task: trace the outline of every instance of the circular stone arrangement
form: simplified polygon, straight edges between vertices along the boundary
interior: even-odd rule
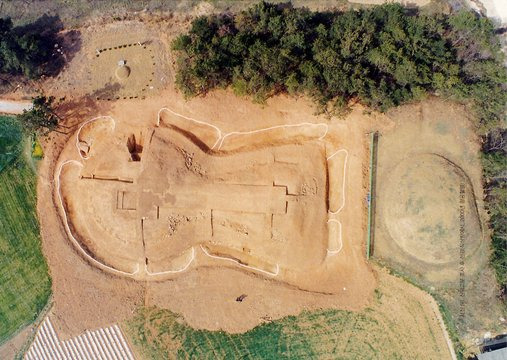
[[[115,72],[115,76],[120,80],[124,80],[128,78],[130,76],[131,70],[127,65],[119,65],[116,70]]]
[[[408,158],[398,163],[390,175],[385,194],[384,206],[381,210],[384,214],[385,224],[392,238],[401,249],[418,260],[437,265],[448,263],[459,260],[460,247],[464,246],[466,255],[472,253],[480,243],[481,235],[479,220],[475,206],[472,188],[467,177],[461,169],[446,159],[437,155],[429,154],[423,154]]]

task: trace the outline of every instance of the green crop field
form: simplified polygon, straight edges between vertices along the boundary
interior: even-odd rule
[[[46,304],[51,293],[51,283],[46,262],[42,254],[38,222],[36,212],[36,175],[31,167],[27,163],[22,152],[22,136],[20,128],[13,118],[0,116],[0,292],[0,344],[4,342],[19,329],[33,321]]]
[[[13,117],[4,116],[0,116],[0,171],[8,165],[12,161],[18,156],[21,150],[22,134],[20,126]]]

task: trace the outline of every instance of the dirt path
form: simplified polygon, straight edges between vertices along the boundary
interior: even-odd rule
[[[440,326],[442,330],[449,352],[451,356],[452,360],[456,360],[457,358],[452,341],[451,340],[445,324],[442,317],[440,310],[436,301],[431,295],[428,295],[428,299],[430,303],[431,307]]]
[[[13,114],[21,114],[24,110],[28,110],[32,107],[32,102],[22,101],[0,100],[0,113]]]

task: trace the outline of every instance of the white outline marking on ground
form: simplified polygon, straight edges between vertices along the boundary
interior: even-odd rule
[[[112,271],[112,272],[130,276],[134,275],[138,273],[140,268],[139,263],[137,263],[137,267],[135,271],[130,273],[116,269],[102,263],[91,256],[83,249],[77,240],[72,233],[69,226],[68,221],[67,214],[63,202],[61,193],[60,182],[61,171],[62,171],[64,165],[71,164],[77,165],[83,168],[83,164],[75,160],[67,160],[60,164],[58,169],[56,179],[57,192],[60,206],[63,212],[64,222],[65,228],[71,239],[81,253],[88,259],[99,266],[99,268],[105,268]]]
[[[110,116],[106,115],[107,116],[99,116],[91,119],[85,122],[78,128],[76,136],[76,146],[78,153],[82,160],[86,160],[90,157],[83,157],[81,154],[79,147],[79,136],[81,131],[83,127],[92,122],[95,121],[102,119],[108,119],[112,121],[113,123],[113,130],[114,130],[116,125],[116,121]]]
[[[173,273],[177,273],[185,271],[191,264],[195,258],[195,250],[193,246],[192,249],[192,253],[190,261],[182,268],[178,270],[170,270],[159,272],[150,272],[148,269],[147,264],[145,264],[145,270],[148,275],[152,276],[168,274]]]
[[[327,134],[329,129],[328,125],[324,123],[308,123],[308,122],[296,124],[279,125],[266,128],[242,132],[235,131],[227,133],[224,136],[221,129],[216,126],[209,123],[185,116],[175,112],[165,106],[158,111],[157,127],[160,125],[160,113],[165,110],[184,119],[201,124],[209,126],[216,130],[218,134],[218,138],[214,145],[211,148],[212,150],[218,145],[217,151],[219,152],[226,138],[232,135],[243,135],[252,134],[279,128],[284,128],[304,126],[325,126],[325,133],[319,137],[318,140],[323,140]],[[345,189],[346,171],[349,153],[346,149],[340,149],[335,152],[325,159],[329,162],[337,153],[345,152],[346,156],[344,161],[343,174],[342,191],[343,199],[342,204],[338,210],[334,211],[327,211],[331,215],[336,215],[345,207]],[[335,219],[328,219],[328,222],[335,222],[339,224],[340,230],[340,246],[339,250],[332,250],[326,249],[329,256],[337,255],[343,249],[342,230],[342,225],[340,221]],[[245,266],[239,263],[238,263],[238,265]],[[226,257],[221,259],[227,259]]]
[[[342,236],[342,227],[341,222],[335,219],[328,219],[327,223],[334,222],[339,224],[339,232],[340,246],[338,250],[331,250],[327,249],[327,254],[328,252],[329,256],[333,256],[337,254],[341,251],[343,247]]]
[[[344,163],[343,168],[342,194],[342,204],[339,209],[333,212],[329,210],[329,214],[336,215],[344,208],[345,204],[345,190],[346,174],[348,157],[349,155],[347,149],[340,149],[325,159],[328,161],[332,159],[336,154],[343,152],[346,154]],[[339,229],[340,248],[337,250],[331,250],[327,249],[328,256],[333,256],[338,254],[342,250],[343,246],[342,233],[342,225],[340,221],[335,219],[328,219],[327,223],[331,222],[335,222],[339,224]]]
[[[266,128],[249,131],[241,132],[233,131],[235,132],[230,132],[226,134],[222,137],[219,145],[217,151],[219,151],[223,144],[223,143],[228,136],[235,135],[245,135],[262,132],[275,129],[282,128],[298,127],[305,126],[325,126],[325,131],[323,135],[318,138],[318,140],[322,140],[327,134],[328,130],[328,125],[324,123],[316,123],[318,124],[305,122],[306,123],[279,125]]]
[[[335,215],[341,211],[344,208],[345,204],[345,188],[346,172],[348,157],[348,151],[345,149],[340,149],[327,158],[327,161],[331,160],[334,156],[341,152],[345,152],[346,155],[343,167],[343,172],[342,191],[343,199],[342,204],[339,209],[333,212],[329,211],[330,214]]]
[[[218,134],[218,138],[214,145],[210,149],[214,149],[220,141],[217,151],[219,151],[223,144],[226,138],[231,135],[244,135],[266,131],[279,128],[285,128],[305,126],[324,126],[325,130],[324,134],[317,139],[322,140],[327,135],[328,131],[328,125],[324,123],[311,123],[307,122],[296,124],[277,125],[271,127],[241,132],[235,131],[227,133],[224,136],[221,129],[214,125],[209,123],[179,114],[166,107],[162,107],[158,113],[157,123],[157,127],[160,126],[160,115],[163,110],[167,111],[175,115],[187,120],[200,124],[209,126],[216,130]]]
[[[205,255],[209,256],[209,257],[223,260],[227,260],[235,263],[240,266],[270,275],[271,276],[277,276],[279,273],[280,267],[279,269],[279,264],[276,264],[277,268],[276,272],[275,273],[260,269],[250,266],[242,264],[237,260],[232,259],[230,258],[213,255],[209,254],[204,248],[201,244],[200,246]]]
[[[206,125],[211,127],[218,132],[218,138],[215,143],[211,148],[212,150],[215,147],[222,137],[222,133],[220,129],[216,126],[203,121],[197,120],[177,113],[166,107],[162,107],[159,111],[158,114],[157,123],[157,127],[161,126],[160,125],[160,115],[163,110],[167,111],[173,114],[182,118],[199,124]]]

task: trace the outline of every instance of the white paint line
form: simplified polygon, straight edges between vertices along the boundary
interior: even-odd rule
[[[208,256],[212,258],[230,261],[235,263],[240,266],[260,272],[264,273],[271,276],[277,276],[279,273],[279,264],[276,265],[277,269],[275,273],[267,271],[250,266],[242,264],[238,261],[230,258],[213,255],[209,254],[201,244],[200,246],[201,248],[204,253]]]
[[[115,273],[130,276],[137,274],[139,270],[139,262],[134,272],[127,272],[119,270],[104,264],[94,258],[87,253],[81,246],[79,242],[74,236],[72,232],[68,223],[68,219],[66,211],[64,206],[61,192],[60,179],[61,174],[63,166],[70,164],[76,165],[82,168],[83,164],[75,160],[66,160],[60,164],[55,178],[58,197],[60,207],[61,207],[64,219],[64,225],[67,232],[71,240],[76,247],[79,251],[84,257],[100,267],[100,268],[109,270]]]
[[[110,116],[100,116],[93,118],[83,123],[78,129],[76,135],[76,146],[78,153],[82,160],[85,160],[89,158],[87,157],[83,157],[81,154],[79,147],[79,143],[80,133],[83,128],[83,127],[92,122],[99,120],[108,120],[112,121],[113,125],[113,130],[115,129],[116,123],[114,119]]]
[[[199,124],[208,126],[212,128],[217,132],[218,136],[218,137],[215,143],[211,148],[212,149],[215,147],[222,137],[222,133],[220,129],[216,126],[209,123],[188,117],[175,112],[170,109],[166,107],[164,107],[159,110],[157,120],[157,127],[160,126],[160,115],[162,111],[167,111],[173,114],[182,118]]]
[[[329,156],[327,159],[328,163],[336,155],[340,153],[345,153],[345,158],[343,168],[342,192],[342,203],[339,209],[333,212],[329,211],[329,215],[336,215],[344,208],[346,195],[345,194],[346,174],[348,157],[349,155],[347,149],[340,149]],[[332,256],[336,255],[341,251],[343,247],[342,230],[342,225],[340,221],[335,219],[328,219],[327,223],[334,222],[339,224],[339,232],[340,248],[337,250],[333,250],[327,249],[327,255]]]
[[[191,258],[188,262],[183,268],[176,270],[170,270],[159,272],[150,272],[148,269],[147,265],[145,263],[145,269],[147,274],[151,276],[158,275],[168,274],[175,273],[179,273],[184,271],[188,269],[188,268],[191,264],[195,258],[195,250],[193,246],[192,249],[192,253]]]
[[[343,247],[342,236],[342,226],[341,222],[335,219],[330,219],[326,222],[328,223],[333,222],[338,224],[339,226],[339,239],[340,245],[338,250],[333,250],[327,249],[327,253],[330,257],[331,256],[338,254],[341,251]]]
[[[167,111],[173,114],[182,118],[193,122],[211,127],[217,132],[218,138],[215,143],[210,149],[214,149],[219,144],[217,151],[219,151],[222,146],[224,141],[228,136],[235,135],[244,135],[262,132],[274,129],[281,128],[285,128],[307,126],[323,126],[325,129],[324,134],[317,139],[322,140],[327,135],[328,131],[328,125],[324,123],[311,123],[307,122],[296,124],[279,125],[250,131],[239,132],[237,131],[226,133],[224,136],[221,129],[214,125],[204,121],[199,120],[179,114],[166,107],[159,109],[157,121],[157,126],[160,126],[160,115],[162,111]]]
[[[334,215],[338,213],[344,208],[345,204],[345,191],[346,177],[346,173],[348,157],[348,151],[345,149],[340,149],[327,158],[327,161],[331,160],[333,157],[339,153],[344,152],[346,155],[343,167],[343,171],[342,192],[342,204],[339,209],[333,212],[329,210],[329,213]]]
[[[235,135],[245,135],[263,132],[275,129],[284,128],[298,127],[309,126],[324,126],[325,128],[324,134],[317,139],[321,140],[327,135],[328,129],[328,125],[324,123],[312,123],[304,122],[306,123],[293,124],[283,125],[279,125],[261,129],[249,131],[241,132],[230,132],[224,135],[221,140],[217,150],[219,151],[223,144],[223,143],[228,136]]]
[[[217,133],[217,140],[211,148],[212,150],[218,145],[217,151],[219,151],[227,137],[237,135],[245,135],[258,133],[281,128],[286,128],[308,126],[322,126],[326,130],[317,140],[323,140],[327,134],[329,129],[328,125],[324,123],[306,123],[279,125],[250,131],[240,132],[236,131],[227,133],[223,136],[221,129],[212,124],[179,114],[166,107],[162,107],[158,112],[156,126],[160,126],[161,112],[165,111],[190,121],[213,128]],[[73,235],[68,224],[68,218],[63,204],[60,187],[60,177],[63,166],[70,163],[77,164],[83,168],[83,164],[75,160],[67,160],[60,165],[56,179],[59,199],[64,216],[65,227],[73,242],[85,257],[102,268],[105,268],[115,273],[131,276],[137,274],[140,269],[139,262],[135,271],[130,273],[115,269],[98,261],[88,254],[80,245]],[[242,264],[238,261],[229,258],[216,256],[209,254],[201,244],[201,248],[207,256],[214,258],[231,261],[242,267],[248,268],[257,271],[273,276],[277,276],[279,272],[279,264],[277,264],[277,269],[276,273],[270,272],[246,265]],[[339,213],[345,205],[345,187],[346,169],[348,157],[348,150],[342,149],[327,157],[327,161],[331,160],[334,156],[341,152],[345,152],[343,187],[342,191],[343,199],[342,205],[337,211],[333,212],[329,211],[330,215],[335,215]],[[98,116],[83,123],[79,128],[76,135],[76,146],[78,153],[82,160],[88,159],[82,156],[79,147],[79,135],[84,126],[91,122],[103,119],[112,121],[114,131],[116,124],[115,120],[110,116]],[[195,258],[195,250],[192,246],[192,255],[191,259],[182,269],[159,272],[150,272],[145,263],[145,270],[148,275],[152,276],[182,272],[188,268]],[[343,246],[341,235],[341,231],[342,227],[340,221],[333,219],[327,221],[337,222],[340,226],[340,243],[341,245],[339,250],[327,250],[329,255],[335,255],[340,252]]]

